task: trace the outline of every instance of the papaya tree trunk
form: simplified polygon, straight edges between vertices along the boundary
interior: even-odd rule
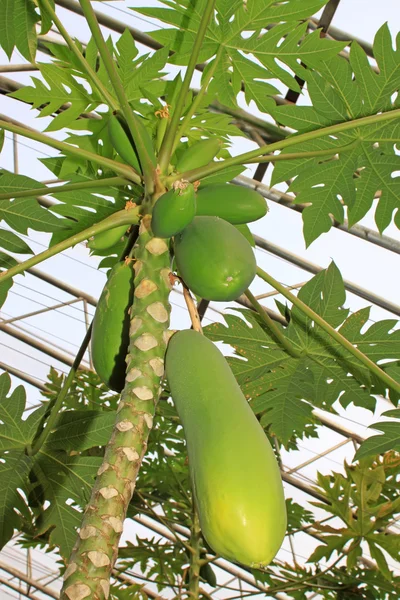
[[[192,550],[190,561],[189,576],[189,587],[190,597],[192,600],[196,600],[199,596],[200,571],[201,565],[201,543],[202,539],[199,519],[194,499],[193,497],[192,517],[192,521],[190,543]]]
[[[170,271],[168,246],[164,240],[154,237],[151,231],[151,215],[145,215],[142,220],[134,253],[135,287],[134,302],[131,308],[130,343],[127,358],[127,370],[125,387],[122,393],[112,434],[89,501],[84,514],[80,531],[64,576],[64,583],[61,593],[60,600],[108,600],[110,585],[110,575],[118,554],[118,546],[128,506],[134,490],[136,478],[147,447],[147,441],[161,389],[160,384],[164,371],[164,357],[168,336],[170,309],[168,298],[171,286],[169,278]]]

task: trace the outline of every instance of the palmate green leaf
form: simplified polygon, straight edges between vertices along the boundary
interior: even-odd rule
[[[1,229],[0,232],[0,247],[5,249],[11,252],[21,254],[34,254],[30,248],[25,241],[20,238],[15,234],[13,232]]]
[[[38,78],[32,76],[33,86],[25,86],[10,95],[13,97],[31,103],[34,108],[39,108],[45,104],[44,108],[40,109],[39,116],[43,117],[51,115],[60,109],[64,104],[69,103],[69,107],[53,118],[45,131],[56,131],[70,125],[74,121],[89,107],[93,108],[92,104],[98,104],[99,100],[95,99],[85,88],[84,86],[75,79],[68,70],[61,68],[56,64],[39,64],[40,71],[48,86],[47,86]]]
[[[332,150],[332,154],[322,158],[310,158],[279,162],[275,165],[271,185],[294,178],[289,190],[296,193],[295,202],[309,204],[303,212],[304,234],[307,245],[332,227],[331,214],[339,223],[344,221],[343,204],[347,206],[349,224],[353,225],[362,219],[371,207],[377,191],[382,191],[375,214],[375,221],[381,233],[393,221],[400,228],[400,176],[400,158],[394,150],[400,141],[400,119],[381,124],[376,124],[340,133],[333,137],[320,138],[283,151],[300,153],[319,150]],[[400,49],[393,49],[391,36],[387,25],[383,25],[376,34],[373,47],[380,71],[377,75],[372,69],[365,53],[356,42],[352,42],[349,62],[341,57],[334,57],[314,64],[312,69],[305,70],[303,77],[306,81],[313,107],[284,106],[275,108],[273,114],[277,121],[302,133],[395,108],[394,95],[400,86]]]
[[[1,488],[0,501],[0,550],[11,538],[15,529],[20,530],[22,520],[21,516],[27,513],[27,507],[25,501],[19,490],[26,491],[28,484],[28,477],[32,462],[32,458],[27,456],[23,450],[14,450],[6,453],[2,453],[0,459],[0,484]]]
[[[6,53],[10,60],[12,53],[15,47],[29,62],[34,62],[37,44],[35,25],[39,20],[39,16],[35,11],[35,3],[31,0],[0,0],[0,45]]]
[[[49,538],[51,543],[56,545],[59,549],[61,556],[68,558],[76,541],[77,529],[81,525],[82,513],[76,506],[85,506],[90,496],[97,470],[102,462],[102,457],[68,456],[63,452],[52,452],[46,448],[41,450],[35,463],[35,475],[39,480],[41,497],[51,504],[40,515],[37,524],[37,535],[43,534],[51,529]],[[73,500],[73,506],[68,500]]]
[[[249,2],[228,2],[224,0],[215,4],[218,23],[211,21],[201,48],[198,62],[208,61],[219,51],[219,61],[209,88],[220,102],[228,106],[237,106],[236,96],[243,85],[247,102],[254,100],[259,110],[269,113],[274,105],[270,97],[278,91],[265,80],[277,78],[290,88],[299,91],[299,86],[292,74],[280,66],[279,61],[291,68],[295,75],[302,77],[304,67],[299,63],[309,66],[336,55],[346,44],[320,38],[319,31],[306,35],[306,23],[299,25],[299,20],[305,20],[324,6],[327,0],[290,0],[280,4],[273,0],[253,0]],[[155,39],[175,52],[169,62],[180,65],[188,64],[204,10],[206,0],[194,3],[185,1],[175,2],[163,0],[164,8],[143,7],[135,10],[141,14],[152,17],[173,26],[170,30],[163,27],[149,34]],[[254,63],[254,57],[259,60],[259,64]],[[267,25],[274,26],[266,31]]]
[[[0,201],[0,220],[4,220],[11,228],[20,233],[26,234],[29,228],[43,232],[52,232],[64,229],[68,226],[68,222],[58,218],[45,208],[41,207],[34,196],[34,192],[35,188],[43,187],[43,185],[31,178],[21,175],[12,173],[5,170],[0,170],[0,192],[12,194],[14,191],[33,190],[32,197],[3,200]]]
[[[52,237],[51,246],[91,226],[125,207],[128,197],[121,192],[120,189],[109,186],[102,189],[96,189],[96,193],[91,193],[86,190],[77,190],[69,192],[56,193],[54,197],[63,203],[53,207],[53,212],[68,219],[69,225],[68,229],[55,232]],[[103,193],[109,199],[102,197]],[[76,178],[72,176],[71,181]]]
[[[21,529],[21,520],[27,515],[27,509],[25,501],[19,490],[27,493],[29,472],[33,463],[32,458],[27,456],[25,449],[32,441],[44,411],[40,408],[30,415],[26,420],[22,420],[23,413],[26,405],[26,394],[23,386],[19,386],[11,393],[11,379],[7,372],[0,376],[0,487],[1,491],[0,498],[0,548],[9,541],[15,528]]]
[[[354,459],[359,460],[367,456],[370,456],[390,451],[395,451],[400,452],[400,420],[395,421],[387,421],[375,423],[372,427],[382,432],[384,434],[374,435],[366,439],[361,445],[357,451]],[[400,416],[400,412],[399,410],[385,412],[382,416],[392,416],[390,417]]]
[[[387,579],[393,578],[382,549],[395,559],[399,560],[400,546],[399,536],[383,533],[388,525],[399,513],[399,502],[387,503],[387,492],[393,487],[393,483],[387,473],[385,463],[379,464],[375,459],[371,459],[350,467],[345,463],[345,474],[333,472],[330,476],[318,473],[318,492],[326,497],[326,503],[312,502],[312,504],[319,507],[344,522],[347,527],[341,528],[321,525],[317,527],[320,534],[320,539],[327,545],[318,547],[308,561],[313,561],[328,558],[332,550],[343,547],[344,543],[351,542],[348,548],[355,549],[347,554],[347,569],[355,569],[357,565],[356,561],[361,554],[360,547],[364,542],[368,543],[372,556],[377,562],[379,568]],[[382,506],[386,509],[383,519]],[[397,464],[397,473],[400,468]]]
[[[13,266],[17,264],[16,259],[0,251],[0,271],[6,270]],[[11,288],[13,284],[13,279],[9,279],[0,283],[0,307],[3,305],[7,297],[8,292]]]
[[[313,513],[306,509],[291,498],[286,498],[286,507],[288,522],[287,531],[289,534],[294,532],[301,528],[305,525],[314,522],[315,520]]]
[[[7,372],[0,376],[0,422],[0,452],[12,450],[19,450],[23,451],[32,441],[44,412],[44,407],[39,408],[29,415],[28,419],[22,420],[22,416],[26,405],[26,393],[23,386],[19,386],[10,394],[11,380]]]
[[[281,348],[254,312],[246,310],[239,310],[245,319],[231,315],[226,315],[226,325],[216,323],[205,328],[205,334],[215,341],[222,341],[235,349],[235,356],[227,359],[244,393],[261,422],[286,445],[290,442],[305,435],[312,435],[315,428],[315,419],[312,414],[313,406],[334,412],[333,405],[338,399],[344,407],[351,403],[374,411],[376,401],[371,392],[372,383],[369,371],[318,327],[295,306],[290,312],[290,322],[286,329],[280,328],[296,349],[302,351],[301,358],[294,358]],[[380,362],[400,357],[399,332],[391,332],[394,321],[380,322],[361,333],[369,314],[365,309],[347,318],[348,311],[343,308],[345,292],[341,275],[333,262],[330,267],[313,277],[299,292],[299,298],[332,325],[344,334],[348,333],[350,340],[368,354],[372,360]]]
[[[83,451],[94,447],[105,446],[109,440],[115,419],[115,411],[78,410],[72,411],[65,411],[60,414],[54,429],[47,439],[47,444],[51,449],[70,451]]]

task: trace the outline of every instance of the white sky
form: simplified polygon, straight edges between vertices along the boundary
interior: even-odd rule
[[[302,234],[302,220],[298,213],[269,202],[270,211],[265,218],[251,226],[253,232],[325,268],[334,259],[344,277],[395,303],[399,301],[399,256],[335,229],[322,236],[306,250]],[[397,33],[400,20],[398,3],[393,0],[342,0],[332,24],[371,43],[376,30],[387,20],[393,33]],[[86,330],[81,302],[72,306],[21,321],[21,325],[35,335],[40,335],[74,355]],[[96,269],[97,258],[89,258],[84,245],[79,246],[41,264],[38,268],[98,298],[106,277]],[[2,318],[9,318],[42,308],[38,302],[48,306],[72,299],[69,295],[28,275],[18,276],[1,314]],[[69,368],[0,332],[0,352],[1,360],[44,381],[50,364],[65,372]],[[55,178],[37,159],[53,152],[37,143],[19,138],[18,151],[20,172],[40,181]],[[259,265],[280,281],[289,285],[308,280],[311,275],[259,249],[256,253]],[[147,21],[136,17],[128,10],[129,6],[157,5],[157,2],[97,2],[94,7],[144,32],[153,28]],[[299,451],[284,457],[286,465],[293,467],[342,440],[340,436],[324,428],[321,439],[301,443]],[[45,129],[49,119],[36,119],[37,112],[17,101],[0,95],[0,112],[7,114],[37,129]],[[351,460],[354,450],[351,443],[299,472],[314,479],[317,468],[326,474],[332,469],[340,471],[344,458]],[[379,413],[388,408],[387,403],[381,402],[377,414],[373,415],[362,409],[353,407],[341,412],[346,419],[342,423],[362,434],[367,425],[376,421]],[[88,40],[88,29],[82,19],[62,8],[58,11],[69,31],[83,41]],[[189,321],[180,295],[173,294],[172,328],[183,328],[188,326]],[[314,544],[307,535],[295,538],[295,547],[300,559],[309,555]],[[42,251],[49,240],[49,235],[29,231],[29,243],[35,253]],[[7,134],[6,145],[0,157],[0,167],[13,171],[11,142]],[[355,311],[369,303],[348,293],[346,306]],[[244,152],[255,147],[254,143],[240,138],[240,144],[234,142],[233,153]],[[287,495],[304,505],[306,500],[305,495],[286,485]],[[392,318],[391,314],[375,306],[370,314],[373,320]],[[36,404],[40,393],[34,388],[26,384],[29,404]],[[251,289],[256,294],[269,291],[267,286],[260,281],[255,281]],[[24,83],[29,83],[29,73],[6,75]],[[400,232],[391,225],[384,234],[400,240]],[[286,540],[280,555],[281,559],[290,560],[289,546]],[[361,223],[375,229],[372,212]],[[222,319],[219,314],[210,310],[205,321]],[[0,555],[0,559],[11,560],[9,552],[16,552],[7,548]],[[1,598],[16,597],[12,592],[1,588]],[[11,62],[22,63],[22,58],[15,53]],[[4,53],[0,53],[0,63],[4,65],[7,61]],[[38,60],[49,60],[44,54],[38,54]],[[274,299],[264,303],[274,309]],[[223,310],[221,304],[213,303],[216,310]],[[36,552],[41,561],[49,559]],[[254,106],[250,106],[251,113],[258,114]],[[129,528],[130,536],[137,529]],[[62,133],[52,134],[61,139]],[[89,313],[93,314],[93,307],[89,307]],[[13,378],[13,384],[21,383]]]

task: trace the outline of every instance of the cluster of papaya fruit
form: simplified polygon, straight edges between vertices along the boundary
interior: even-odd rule
[[[213,343],[200,333],[192,330],[185,330],[174,334],[169,342],[165,362],[166,376],[170,392],[184,428],[188,451],[191,480],[202,531],[207,542],[215,552],[227,559],[253,567],[259,567],[270,563],[282,543],[286,527],[285,502],[279,468],[269,441],[242,392],[225,358]],[[238,186],[222,183],[204,185],[198,190],[189,182],[181,180],[155,202],[152,218],[152,231],[157,238],[174,238],[174,249],[177,268],[184,281],[193,292],[203,298],[216,301],[229,301],[235,299],[249,286],[255,275],[256,265],[254,254],[248,239],[250,232],[242,227],[264,216],[267,210],[265,200],[256,192]],[[92,358],[97,373],[110,388],[119,392],[123,390],[125,379],[125,361],[129,340],[129,311],[134,295],[134,273],[131,262],[125,261],[114,266],[99,300],[94,319],[92,335]],[[211,162],[221,147],[220,140],[210,139],[193,144],[179,159],[175,169],[181,173]],[[91,241],[100,250],[116,243],[126,231],[116,227]],[[124,160],[139,170],[140,165],[132,142],[118,152]],[[121,124],[114,116],[110,122],[110,135],[117,149],[121,138]],[[208,580],[213,573],[208,565],[203,565],[202,576]]]
[[[153,209],[152,228],[155,236],[165,238],[174,237],[174,249],[177,268],[184,281],[193,292],[206,300],[219,301],[230,301],[235,299],[247,289],[255,276],[256,263],[253,251],[247,237],[235,225],[243,225],[263,217],[268,211],[263,197],[255,191],[238,186],[224,183],[201,186],[196,194],[192,184],[182,180],[175,183],[175,188],[162,195],[157,201]]]

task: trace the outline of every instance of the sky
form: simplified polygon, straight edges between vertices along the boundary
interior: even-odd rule
[[[344,277],[395,303],[399,303],[398,285],[399,257],[395,254],[335,229],[322,236],[306,250],[302,233],[302,223],[300,214],[270,202],[267,216],[251,226],[253,232],[323,267],[327,267],[332,259],[338,265]],[[79,303],[25,319],[19,323],[34,336],[40,336],[53,346],[73,357],[85,332],[85,319],[83,303]],[[398,3],[391,0],[342,0],[333,20],[333,25],[371,43],[377,29],[387,21],[392,32],[396,34],[399,23]],[[37,267],[43,271],[61,279],[95,297],[99,296],[105,281],[104,272],[97,271],[97,259],[89,256],[87,249],[81,244],[57,257],[52,258]],[[17,276],[16,282],[0,314],[1,318],[7,319],[71,300],[71,296],[31,276]],[[0,350],[1,360],[44,381],[50,364],[66,373],[68,367],[0,332]],[[18,154],[19,172],[39,180],[48,180],[54,177],[37,159],[53,152],[40,144],[18,137]],[[288,285],[303,282],[311,278],[310,274],[258,248],[256,254],[258,264],[281,282]],[[324,428],[320,439],[302,443],[299,450],[283,457],[286,466],[293,468],[344,439],[340,436]],[[128,6],[158,5],[157,2],[97,2],[95,8],[143,31],[150,31],[155,26],[130,12]],[[15,100],[0,95],[0,111],[36,129],[44,129],[49,122],[48,118],[36,119],[37,112]],[[314,479],[317,468],[325,473],[341,469],[344,457],[350,461],[355,449],[350,442],[326,457],[301,469],[300,475]],[[380,413],[389,408],[382,400],[375,415],[360,408],[350,407],[343,415],[342,422],[360,434],[366,434],[368,425],[376,422]],[[63,9],[57,10],[67,29],[82,41],[87,41],[89,33],[83,20]],[[180,294],[174,293],[172,297],[173,306],[171,328],[178,329],[189,327],[189,320]],[[29,242],[35,253],[42,251],[48,242],[49,236],[28,230]],[[5,147],[0,156],[0,167],[13,171],[12,141],[7,137]],[[306,535],[295,539],[295,548],[299,558],[310,553],[313,545]],[[223,321],[221,313],[225,305],[213,302],[204,322]],[[253,142],[238,138],[233,141],[232,154],[245,152],[255,147]],[[369,303],[349,293],[345,304],[353,312]],[[371,311],[371,321],[394,317],[389,312],[374,306]],[[36,405],[40,398],[38,390],[26,384],[29,405]],[[306,503],[305,495],[287,485],[287,491],[297,502]],[[259,280],[250,287],[255,295],[271,290]],[[29,81],[29,73],[6,74],[26,85]],[[384,234],[400,241],[400,232],[392,224]],[[371,211],[361,223],[374,229],[373,212]],[[280,555],[289,561],[290,549],[287,539]],[[254,105],[246,106],[242,101],[242,106],[254,114],[260,115]],[[265,305],[275,309],[274,298],[265,301]],[[24,60],[15,53],[11,62],[20,63]],[[0,52],[0,64],[6,64],[6,56]],[[12,592],[1,591],[5,597],[14,597]],[[48,57],[40,53],[38,60],[47,61]],[[4,552],[17,552],[7,547],[0,555],[0,560]],[[134,535],[136,529],[129,528],[128,535]],[[57,132],[54,136],[62,140],[63,134]],[[93,315],[94,309],[89,305],[88,314]],[[13,377],[13,387],[21,383]],[[198,85],[197,75],[193,84]],[[251,169],[244,174],[251,176]]]

